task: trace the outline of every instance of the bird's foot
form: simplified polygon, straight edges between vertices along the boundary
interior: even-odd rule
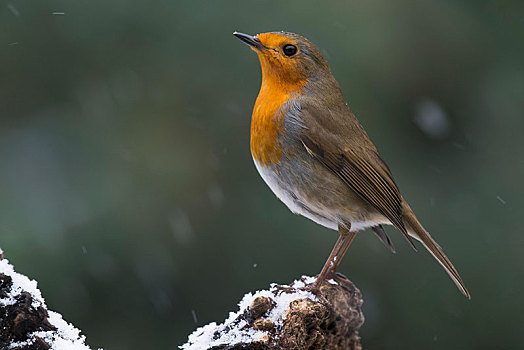
[[[291,294],[292,293],[296,292],[298,290],[305,290],[306,287],[300,288],[284,285],[276,285],[275,288],[278,292]]]
[[[326,274],[325,278],[322,280],[317,279],[312,288],[319,291],[321,286],[324,282],[328,281],[326,282],[333,284],[333,282],[338,283],[336,284],[344,285],[348,283],[349,282],[351,283],[349,279],[344,275],[341,273],[335,271],[335,269],[331,268]]]
[[[355,285],[343,274],[338,272],[335,272],[328,280],[332,280],[345,289],[353,294],[355,293],[356,289]]]
[[[332,279],[338,283],[341,284],[347,283],[349,280],[346,276],[341,273],[337,272],[334,272]]]
[[[275,286],[276,290],[281,293],[286,293],[290,294],[298,291],[302,291],[311,293],[318,298],[320,302],[324,303],[328,303],[327,299],[323,296],[320,290],[320,285],[317,286],[317,282],[318,280],[312,283],[308,283],[304,280],[302,280],[303,284],[299,285],[294,284],[290,286],[284,285],[279,285]]]

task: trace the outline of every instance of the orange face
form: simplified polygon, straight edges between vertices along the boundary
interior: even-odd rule
[[[263,77],[267,79],[278,79],[285,89],[292,90],[298,86],[303,86],[308,77],[301,68],[302,64],[302,58],[300,44],[294,39],[283,33],[263,33],[255,36],[260,42],[263,48],[251,47],[257,54],[259,58],[262,70]]]

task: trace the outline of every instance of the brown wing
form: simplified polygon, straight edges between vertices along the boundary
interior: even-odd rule
[[[357,153],[354,149],[346,148],[342,150],[329,151],[323,148],[309,136],[303,136],[302,141],[307,150],[311,154],[337,175],[355,192],[362,198],[390,220],[393,225],[403,233],[414,248],[415,247],[405,228],[402,213],[402,198],[389,169],[376,151],[369,149],[359,148]]]

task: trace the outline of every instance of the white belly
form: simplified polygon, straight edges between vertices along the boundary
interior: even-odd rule
[[[304,198],[298,191],[289,184],[284,184],[278,175],[272,167],[266,167],[262,166],[254,159],[255,165],[260,175],[273,192],[293,213],[301,215],[323,226],[337,231],[339,223],[345,222],[351,224],[351,231],[358,231],[381,224],[391,224],[386,218],[372,218],[375,220],[352,220],[341,213],[340,216],[335,213],[329,213],[313,205],[309,202],[308,198]],[[311,208],[307,211],[304,207]]]
[[[338,229],[338,221],[334,218],[330,219],[313,214],[303,208],[303,204],[307,205],[307,199],[301,198],[300,197],[295,189],[291,188],[287,185],[282,184],[275,171],[270,167],[262,167],[255,159],[254,161],[255,165],[260,175],[276,196],[294,213],[304,216],[317,223],[328,228],[336,230]]]

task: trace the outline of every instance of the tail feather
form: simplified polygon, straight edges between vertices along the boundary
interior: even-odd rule
[[[372,227],[372,229],[380,240],[386,245],[392,253],[396,253],[396,251],[391,240],[387,234],[386,233],[382,225],[379,225]]]
[[[458,272],[437,243],[423,227],[417,219],[412,211],[406,203],[403,207],[403,212],[404,220],[408,229],[409,234],[420,241],[424,246],[437,260],[443,267],[463,294],[469,299],[471,299],[470,294],[465,285]]]

